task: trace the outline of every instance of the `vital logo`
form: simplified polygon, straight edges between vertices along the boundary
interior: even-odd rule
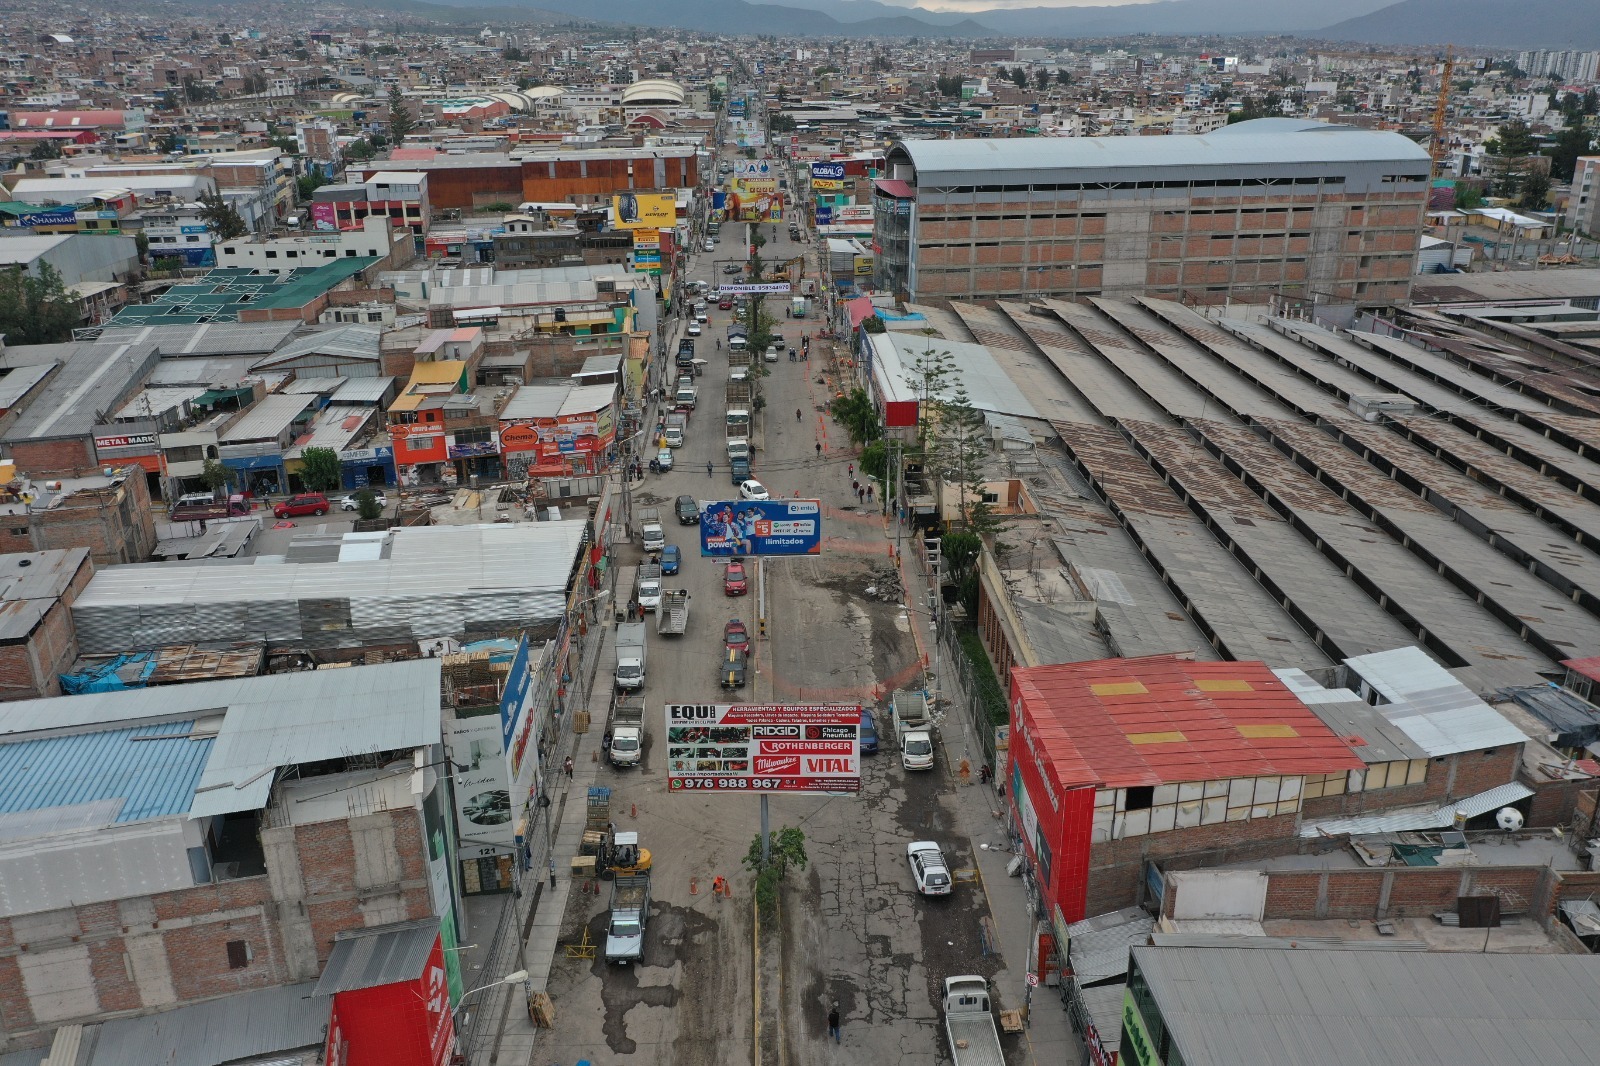
[[[807,774],[849,774],[852,770],[850,760],[846,758],[826,757],[809,757],[805,759],[806,769]]]

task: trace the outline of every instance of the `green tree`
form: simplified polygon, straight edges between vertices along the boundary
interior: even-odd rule
[[[136,245],[136,252],[141,263],[147,259],[149,247],[149,237],[141,230],[134,234]]]
[[[61,158],[62,152],[58,144],[53,140],[46,139],[36,143],[29,152],[28,159],[36,161],[47,161]]]
[[[1059,85],[1064,86],[1071,84],[1071,76],[1068,70],[1061,68],[1056,71],[1056,80]]]
[[[1483,142],[1484,151],[1492,156],[1511,157],[1521,157],[1533,154],[1537,147],[1532,134],[1526,122],[1518,118],[1500,127],[1495,136],[1487,139]]]
[[[1012,82],[1019,88],[1026,88],[1028,84],[1027,72],[1019,66],[1012,69],[1009,76]]]
[[[980,533],[992,531],[995,526],[992,513],[983,501],[986,466],[990,452],[987,422],[984,413],[973,407],[964,385],[953,371],[949,398],[937,400],[937,423],[932,432],[930,461],[942,482],[957,489],[959,504],[954,523],[959,528]]]
[[[1530,172],[1524,178],[1521,185],[1518,206],[1525,210],[1536,211],[1542,210],[1547,206],[1550,183],[1549,175],[1539,172]]]
[[[960,75],[939,75],[936,79],[936,90],[941,96],[950,97],[961,97],[964,80]]]
[[[307,173],[297,178],[297,191],[300,201],[306,201],[310,200],[315,190],[324,185],[328,184],[329,180],[321,169],[314,168]]]
[[[1562,181],[1571,181],[1574,176],[1576,161],[1579,157],[1589,153],[1594,137],[1581,122],[1565,127],[1558,136],[1554,145],[1548,152],[1551,159],[1551,178]]]
[[[80,324],[76,298],[66,290],[60,275],[50,263],[40,263],[37,275],[31,274],[18,265],[0,269],[0,335],[11,345],[59,343],[71,340],[73,329]]]
[[[389,113],[388,128],[393,141],[397,145],[402,143],[406,135],[415,128],[415,119],[400,88],[397,84],[389,90],[387,101]]]
[[[359,138],[343,146],[342,153],[346,159],[356,161],[370,160],[375,155],[375,150],[372,144],[364,139]]]
[[[847,394],[834,399],[829,407],[832,415],[846,430],[854,444],[860,445],[876,440],[881,434],[876,410],[865,390],[857,388]]]
[[[883,440],[874,440],[863,449],[857,462],[858,468],[866,475],[876,480],[881,484],[887,485],[889,459],[888,450]]]
[[[371,521],[381,518],[383,514],[384,506],[379,500],[375,492],[369,488],[362,488],[355,493],[355,499],[357,506],[357,513],[359,518],[366,521]]]
[[[1041,68],[1035,72],[1035,82],[1038,90],[1043,91],[1049,87],[1051,80],[1051,76],[1048,70]]]
[[[521,62],[525,61],[526,57],[522,50],[518,47],[512,46],[503,50],[501,54],[503,60],[507,62]]]
[[[187,73],[182,77],[181,86],[185,99],[192,103],[208,102],[217,99],[217,90],[212,86],[201,82],[194,73]]]
[[[1454,207],[1459,210],[1471,210],[1483,206],[1484,198],[1481,190],[1474,186],[1456,185]]]
[[[236,209],[228,203],[219,191],[201,194],[202,218],[221,240],[228,240],[243,236],[248,232],[248,228]]]
[[[301,479],[310,491],[328,492],[338,488],[341,480],[341,468],[338,454],[334,449],[318,447],[306,447],[302,454]]]
[[[214,493],[220,488],[228,485],[232,479],[230,469],[216,459],[206,458],[203,463],[199,479],[203,485]]]
[[[156,138],[156,146],[162,153],[170,155],[179,151],[182,143],[180,138],[176,132],[168,132]]]
[[[767,857],[763,861],[763,841],[759,833],[755,836],[743,861],[744,865],[756,874],[756,900],[761,913],[770,915],[776,907],[779,889],[790,868],[803,871],[808,864],[803,830],[786,825],[771,836]]]

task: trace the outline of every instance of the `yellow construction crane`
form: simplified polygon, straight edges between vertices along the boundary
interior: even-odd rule
[[[1431,176],[1436,179],[1445,160],[1446,154],[1445,131],[1447,113],[1451,92],[1454,61],[1453,54],[1453,45],[1447,47],[1438,95],[1433,115],[1430,153],[1432,160]]]

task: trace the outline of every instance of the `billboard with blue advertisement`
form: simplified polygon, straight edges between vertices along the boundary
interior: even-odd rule
[[[708,557],[810,555],[820,554],[821,524],[821,509],[819,500],[783,500],[715,502],[704,505],[700,515],[701,554]]]
[[[811,175],[813,179],[831,180],[835,181],[842,180],[845,176],[845,164],[841,162],[814,162],[810,164]]]
[[[820,204],[819,202],[815,210],[815,223],[818,225],[828,225],[832,223],[833,219],[833,208],[831,204]]]
[[[528,641],[525,635],[520,641],[516,654],[512,660],[499,706],[500,714],[503,750],[510,753],[513,748],[513,739],[517,733],[520,720],[527,709],[527,699],[530,691],[532,674],[529,665],[529,650]]]

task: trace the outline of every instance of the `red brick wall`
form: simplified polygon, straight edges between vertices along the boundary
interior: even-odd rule
[[[8,445],[9,454],[19,470],[37,479],[49,476],[76,476],[98,470],[100,466],[93,451],[91,438],[85,437],[47,440],[17,440]]]
[[[1579,795],[1593,786],[1592,780],[1560,781],[1523,776],[1518,779],[1533,790],[1527,824],[1531,827],[1549,827],[1571,823],[1576,813]]]
[[[1195,869],[1298,852],[1297,815],[1282,815],[1151,834],[1096,844],[1091,847],[1087,915],[1100,914],[1139,903],[1144,865],[1150,859],[1166,870]]]
[[[174,989],[180,1004],[292,980],[277,914],[279,901],[271,899],[269,878],[259,876],[148,896],[156,927],[127,928],[119,903],[86,904],[75,908],[79,942],[87,945],[101,1011],[137,1011],[146,1007],[129,975],[125,939],[129,934],[161,936]],[[401,870],[401,881],[357,891],[350,828],[344,820],[296,827],[295,839],[306,896],[301,902],[314,936],[319,964],[327,960],[337,933],[373,924],[361,910],[364,898],[397,895],[404,901],[406,921],[433,914],[425,851],[417,816],[410,809],[390,813]],[[10,919],[0,918],[0,1047],[31,1047],[47,1042],[47,1031],[38,1030],[23,988],[17,956],[61,945],[17,945]],[[239,939],[250,945],[251,961],[241,969],[230,969],[226,944]]]
[[[1270,919],[1371,919],[1381,917],[1414,917],[1455,909],[1458,895],[1502,893],[1511,910],[1533,907],[1546,896],[1543,881],[1548,872],[1542,867],[1468,867],[1449,869],[1431,868],[1393,868],[1329,871],[1269,871],[1264,917]],[[1387,906],[1384,900],[1385,882],[1388,886]]]

